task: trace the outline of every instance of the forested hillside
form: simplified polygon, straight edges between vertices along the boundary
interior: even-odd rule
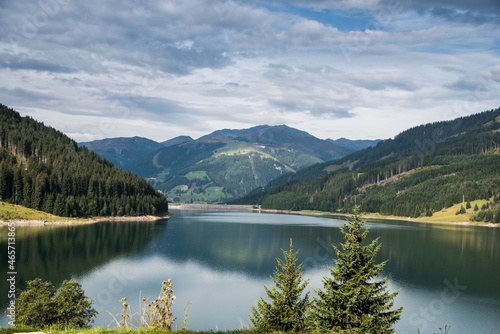
[[[353,148],[341,148],[330,141],[318,139],[306,132],[283,125],[275,126],[263,125],[245,129],[227,129],[219,130],[193,141],[188,137],[177,144],[155,150],[123,167],[148,179],[156,188],[164,192],[171,202],[198,203],[220,203],[246,195],[256,188],[263,187],[270,181],[291,171],[296,171],[309,166],[343,156],[351,152]],[[372,145],[374,141],[364,141],[363,143],[356,142],[355,145]],[[348,147],[352,141],[344,140],[344,144]]]
[[[236,203],[261,204],[263,208],[269,208],[289,210],[315,210],[344,212],[352,209],[355,194],[364,211],[377,212],[382,214],[417,217],[426,215],[430,216],[435,212],[461,202],[482,199],[492,200],[490,205],[482,209],[492,211],[488,216],[493,220],[500,217],[497,203],[500,199],[500,108],[451,121],[434,123],[420,126],[407,130],[394,138],[380,143],[376,146],[359,151],[338,160],[322,164],[282,177],[280,186],[273,180],[274,187],[264,192],[251,194]]]
[[[133,216],[149,214],[160,214],[168,212],[168,205],[164,196],[153,188],[147,181],[129,172],[123,171],[85,147],[78,147],[77,143],[62,133],[28,117],[21,117],[18,112],[0,104],[0,199],[6,201],[61,216],[74,217],[97,216]]]

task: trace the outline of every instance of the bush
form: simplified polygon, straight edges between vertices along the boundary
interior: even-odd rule
[[[73,280],[69,281],[65,280],[60,288],[56,292],[51,282],[45,282],[38,278],[27,282],[28,287],[16,299],[16,306],[17,316],[15,322],[17,326],[28,326],[38,328],[57,325],[67,328],[78,328],[89,327],[97,313],[92,307],[93,300],[85,296],[80,284]]]

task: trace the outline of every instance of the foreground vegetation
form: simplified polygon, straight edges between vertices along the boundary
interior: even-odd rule
[[[210,333],[214,334],[214,331],[202,331],[180,330],[170,330],[139,328],[126,328],[114,329],[103,327],[96,327],[88,329],[55,329],[51,328],[43,329],[43,334],[159,334],[194,333],[199,334]],[[39,332],[40,329],[25,327],[13,327],[9,328],[0,328],[0,334],[12,334],[22,332]],[[255,330],[246,329],[244,330],[233,330],[221,332],[227,334],[253,334],[262,333]],[[278,332],[282,334],[286,332]]]
[[[165,330],[157,329],[133,328],[113,329],[101,327],[97,327],[89,329],[70,329],[66,330],[48,329],[43,330],[43,334],[178,334],[211,334],[215,333],[232,334],[261,334],[264,332],[253,329],[228,330],[226,331],[203,331],[181,330]],[[35,332],[40,330],[27,328],[12,328],[4,329],[0,328],[0,334],[12,334],[22,332]],[[341,330],[337,331],[331,331],[330,334],[355,334],[359,332],[349,330],[344,331]],[[289,331],[271,331],[265,333],[276,334],[296,333]],[[308,333],[319,333],[321,332],[311,331]]]
[[[165,330],[157,329],[135,328],[112,329],[103,327],[97,327],[89,329],[70,329],[66,330],[50,329],[44,329],[43,334],[177,334],[175,333],[184,334],[211,334],[215,333],[234,334],[258,334],[263,332],[252,329],[231,330],[214,332],[215,331],[203,331],[181,330]],[[12,334],[22,332],[34,332],[39,331],[39,329],[29,328],[0,328],[0,334]],[[345,331],[343,332],[331,332],[331,334],[355,334],[351,331]],[[281,334],[290,333],[294,332],[276,331],[270,332],[271,333]]]

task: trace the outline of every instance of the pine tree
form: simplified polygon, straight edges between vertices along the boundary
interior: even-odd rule
[[[308,280],[302,281],[302,264],[297,266],[297,252],[293,252],[292,240],[290,238],[290,248],[288,253],[282,249],[285,261],[277,258],[277,266],[272,277],[271,277],[276,286],[269,290],[265,285],[264,287],[266,294],[272,300],[269,302],[265,301],[261,296],[257,303],[257,308],[252,306],[250,319],[253,326],[259,331],[299,331],[305,328],[305,318],[306,310],[309,305],[309,292],[301,299],[302,292],[310,281]]]
[[[335,267],[329,267],[331,277],[323,276],[324,290],[318,289],[311,312],[311,326],[315,329],[357,329],[364,333],[393,333],[392,325],[401,318],[402,307],[392,311],[394,300],[399,291],[390,294],[387,289],[387,277],[379,281],[374,280],[380,273],[387,261],[376,264],[375,257],[381,246],[378,237],[368,245],[361,245],[370,230],[364,227],[364,221],[360,218],[359,207],[355,206],[354,212],[349,221],[341,229],[345,239],[345,243],[341,244],[343,251],[333,245],[338,258],[335,262]]]

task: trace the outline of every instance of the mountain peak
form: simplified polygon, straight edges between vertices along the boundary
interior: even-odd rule
[[[218,137],[228,137],[232,138],[249,136],[270,131],[270,132],[274,132],[285,131],[292,134],[301,136],[306,137],[314,137],[307,132],[290,127],[284,124],[280,125],[268,125],[266,124],[244,129],[224,129],[215,131],[207,135],[203,136],[199,138],[200,140],[213,138]]]
[[[180,144],[193,141],[193,140],[194,139],[189,136],[178,136],[160,143],[166,147]]]

